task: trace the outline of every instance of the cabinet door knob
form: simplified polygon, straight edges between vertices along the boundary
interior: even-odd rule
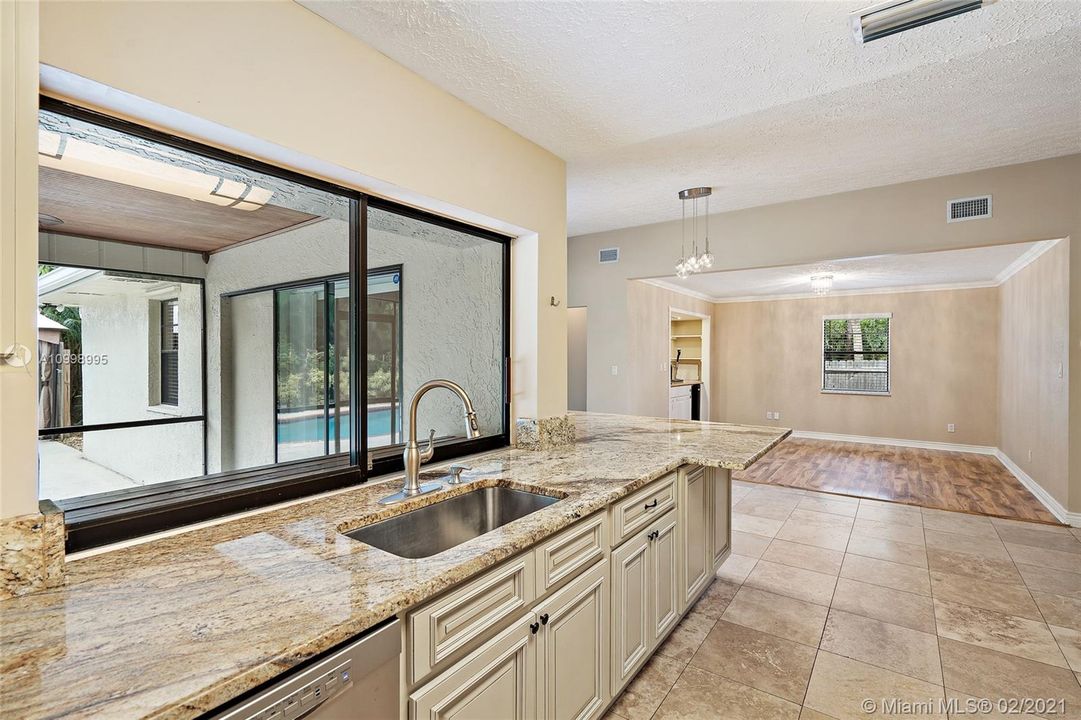
[[[530,627],[531,633],[535,635],[539,631],[540,625],[540,623],[534,622],[529,625],[531,626]]]
[[[540,621],[542,625],[547,625],[547,624],[549,620],[549,615],[550,614],[546,613],[540,616]]]

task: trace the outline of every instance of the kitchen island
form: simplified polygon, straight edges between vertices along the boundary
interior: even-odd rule
[[[66,586],[0,602],[0,706],[6,716],[21,718],[72,717],[195,718],[384,621],[428,601],[685,466],[738,470],[745,469],[790,433],[785,429],[573,412],[577,442],[555,450],[535,451],[508,449],[466,459],[463,485],[388,507],[376,502],[402,482],[397,476],[68,563]],[[561,498],[554,504],[436,555],[417,560],[398,557],[347,537],[341,533],[478,488],[492,485],[524,489]],[[434,466],[424,474],[435,479],[444,473]]]

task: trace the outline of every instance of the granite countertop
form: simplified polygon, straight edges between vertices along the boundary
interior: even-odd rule
[[[563,501],[432,557],[419,560],[397,558],[339,533],[449,496],[439,492],[396,506],[379,506],[376,501],[400,485],[400,476],[277,509],[69,562],[66,586],[0,602],[0,714],[11,718],[103,717],[191,718],[210,710],[325,650],[495,564],[685,463],[743,470],[790,433],[784,429],[573,412],[578,442],[556,450],[534,451],[507,449],[471,458],[458,493],[489,484],[522,487],[564,497]],[[440,474],[437,466],[423,474]]]

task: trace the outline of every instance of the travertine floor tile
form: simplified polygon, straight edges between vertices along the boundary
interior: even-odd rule
[[[863,519],[857,517],[853,526],[853,533],[871,537],[918,545],[924,545],[924,528],[884,522],[879,520]]]
[[[766,537],[772,538],[784,523],[784,520],[780,519],[765,518],[753,515],[749,515],[733,511],[732,516],[732,527],[733,531],[737,531],[755,534]]]
[[[815,524],[811,524],[789,518],[776,534],[776,538],[788,541],[830,549],[837,551],[843,551],[847,544],[850,531],[847,527],[832,527]]]
[[[811,647],[728,622],[722,619],[713,628],[691,661],[691,666],[712,672],[798,704],[802,702],[817,650]]]
[[[841,611],[835,608],[830,611],[821,642],[821,649],[935,684],[942,684],[941,669],[936,635]]]
[[[871,558],[848,554],[845,558],[841,572],[842,577],[891,588],[898,590],[926,595],[930,595],[930,583],[927,570]]]
[[[817,647],[828,612],[826,607],[745,586],[738,593],[722,616],[723,620],[765,632],[786,639]]]
[[[923,508],[922,511],[925,528],[965,535],[990,538],[998,538],[994,527],[988,518],[980,516],[934,509]]]
[[[733,506],[733,512],[769,519],[784,521],[795,508],[799,501],[799,498],[774,498],[766,496],[759,492],[752,492]]]
[[[797,509],[801,509],[835,514],[854,518],[859,505],[859,499],[824,495],[809,495],[800,500]]]
[[[755,565],[759,560],[735,554],[731,554],[724,562],[716,574],[717,578],[737,584],[742,584]]]
[[[698,614],[715,620],[719,619],[739,589],[739,584],[717,578],[695,604],[694,609]]]
[[[841,551],[777,539],[774,539],[762,555],[761,559],[777,563],[833,575],[838,575],[845,554]]]
[[[1032,591],[1032,595],[1040,610],[1045,621],[1050,625],[1072,628],[1076,630],[1081,630],[1081,599],[1073,598],[1036,591]]]
[[[867,712],[866,701],[872,701],[879,705],[886,699],[897,699],[930,704],[932,712],[918,714],[920,718],[945,720],[945,715],[939,712],[944,694],[942,687],[898,673],[824,651],[819,651],[805,701],[805,706],[839,720],[864,720],[873,715]],[[887,717],[884,713],[878,717]]]
[[[930,570],[951,573],[988,581],[1018,585],[1024,585],[1022,578],[1012,560],[992,559],[966,553],[933,548],[928,548],[927,554]]]
[[[935,571],[931,571],[932,594],[936,599],[978,607],[1035,620],[1042,621],[1043,617],[1027,589],[1022,586],[1012,585]]]
[[[925,529],[926,542],[929,552],[932,548],[947,551],[965,553],[993,559],[1010,561],[1010,557],[1001,541],[992,538],[976,537],[937,530]]]
[[[1081,718],[1081,689],[1071,671],[985,648],[940,637],[940,649],[946,686],[950,688],[978,698],[1062,698],[1066,699],[1067,713],[1055,717]]]
[[[797,507],[791,514],[788,519],[791,521],[796,521],[803,524],[828,527],[851,528],[854,522],[853,518],[837,514],[806,509],[801,509]]]
[[[1081,542],[1069,532],[1050,532],[1036,524],[1030,523],[1023,526],[1014,524],[1004,525],[1000,524],[995,526],[1002,541],[1015,544],[1028,545],[1039,548],[1051,549],[1081,554]]]
[[[924,568],[928,566],[927,555],[924,546],[869,536],[862,533],[854,532],[850,537],[846,552],[863,556]]]
[[[733,531],[731,535],[732,549],[733,554],[741,555],[746,557],[759,558],[771,542],[771,538],[767,537],[739,531]]]
[[[845,578],[839,578],[832,603],[832,608],[932,634],[936,632],[933,602],[930,597],[865,583]]]
[[[935,599],[937,630],[940,636],[1040,662],[1066,668],[1067,663],[1053,636],[1045,623],[965,605],[947,602]]]
[[[837,720],[825,714],[811,709],[805,706],[801,710],[799,720]]]
[[[745,585],[813,603],[828,606],[831,600],[836,579],[834,576],[803,569],[791,567],[761,560],[747,577]]]
[[[923,517],[919,507],[893,503],[880,502],[867,500],[861,500],[856,519],[878,521],[893,524],[923,527]]]
[[[654,716],[655,720],[798,720],[800,709],[799,705],[697,668],[689,667],[679,679]]]
[[[1069,534],[1072,530],[1068,527],[1055,524],[1039,523],[1023,520],[1010,518],[990,517],[989,519],[996,528],[1016,528],[1027,530],[1053,533],[1058,534]]]
[[[1020,563],[1058,569],[1081,574],[1081,553],[1067,552],[1060,550],[1018,544],[1007,542],[1006,547],[1015,563]]]
[[[1065,657],[1070,668],[1076,672],[1081,672],[1081,631],[1072,628],[1060,627],[1051,625],[1050,629],[1059,645],[1061,651]]]
[[[971,695],[953,690],[947,687],[946,692],[947,701],[955,703],[948,707],[949,717],[953,720],[999,720],[1036,719],[1040,717],[1034,714],[1018,712],[1016,708],[1011,710],[1008,706],[1002,706],[1003,712],[999,712],[994,698],[978,698]],[[992,705],[985,705],[989,700]]]
[[[679,624],[657,650],[657,654],[673,659],[685,666],[698,649],[716,621],[712,618],[692,610]]]
[[[1017,563],[1017,568],[1029,589],[1033,591],[1040,591],[1081,599],[1081,574],[1044,567]]]
[[[649,720],[678,679],[685,666],[682,662],[660,655],[654,655],[625,689],[612,708],[612,712],[628,720]]]

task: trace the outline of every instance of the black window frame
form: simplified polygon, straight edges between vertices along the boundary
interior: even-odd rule
[[[54,501],[64,511],[67,534],[66,551],[71,553],[345,487],[355,486],[387,473],[400,472],[403,467],[400,453],[369,453],[367,439],[366,386],[368,371],[366,320],[367,235],[369,206],[495,242],[502,246],[502,430],[500,434],[436,444],[433,462],[510,446],[510,313],[511,291],[510,261],[511,237],[371,195],[358,190],[308,176],[214,146],[147,127],[42,95],[39,108],[340,196],[349,199],[349,234],[350,340],[354,339],[350,356],[350,452],[305,459]],[[207,466],[206,419],[206,329],[203,325],[202,412],[199,416],[81,427],[47,429],[38,436],[190,421],[204,422],[204,474]],[[202,293],[205,324],[207,297]]]
[[[893,322],[892,313],[855,313],[846,315],[826,315],[822,317],[820,330],[822,334],[820,388],[820,393],[825,394],[873,396],[887,397],[892,395],[892,356]],[[881,371],[858,371],[872,374],[885,375],[885,390],[850,389],[827,388],[827,378],[829,374],[839,374],[836,370],[831,373],[827,366],[831,354],[836,356],[841,355],[885,355],[885,369]],[[886,320],[886,350],[845,350],[831,351],[827,349],[828,343],[826,327],[830,321],[851,321],[854,320],[861,322],[865,320]]]

